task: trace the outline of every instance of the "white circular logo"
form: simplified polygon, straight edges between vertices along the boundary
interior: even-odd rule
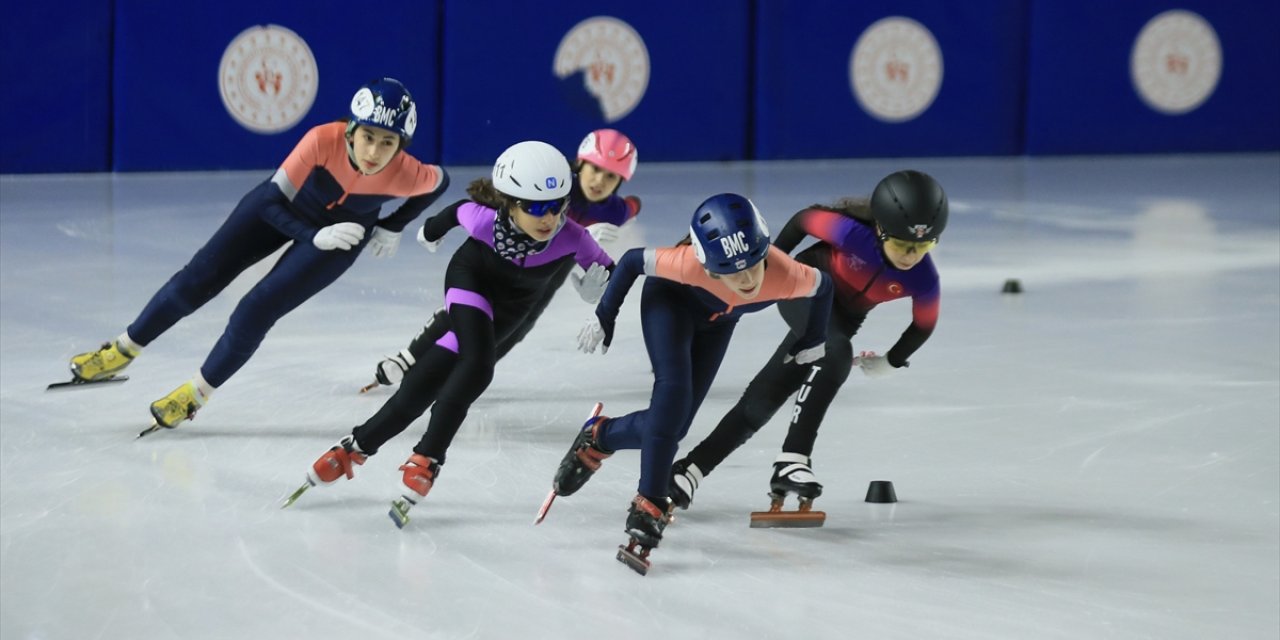
[[[222,101],[229,114],[244,127],[257,133],[270,134],[287,130],[299,122],[308,112],[314,101],[318,86],[318,72],[315,58],[304,40],[291,30],[277,25],[252,26],[236,36],[224,51],[219,68],[218,77]]]
[[[367,87],[363,87],[353,96],[350,107],[351,113],[356,117],[362,119],[368,119],[373,113],[375,104],[375,100],[371,90]]]
[[[926,110],[937,96],[943,78],[943,64],[941,50],[931,32],[921,24],[909,18],[895,16],[881,19],[867,28],[855,43],[849,63],[850,80],[854,94],[862,108],[875,118],[889,122],[901,122],[913,119]]]
[[[1221,75],[1222,67],[1222,52],[1218,37],[1211,25],[1199,15],[1185,10],[1170,10],[1155,16],[1143,27],[1135,41],[1131,54],[1130,65],[1131,77],[1138,94],[1149,107],[1159,112],[1172,115],[1183,114],[1198,108],[1214,91]]]
[[[555,54],[553,70],[558,78],[563,79],[582,71],[586,90],[599,101],[606,122],[614,122],[624,117],[638,105],[644,94],[649,80],[650,64],[647,49],[639,34],[627,23],[613,17],[597,16],[582,21],[569,30],[560,43]]]

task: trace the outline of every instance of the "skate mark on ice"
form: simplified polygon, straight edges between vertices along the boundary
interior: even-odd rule
[[[242,536],[237,536],[237,546],[246,565],[257,577],[269,586],[316,611],[339,619],[371,633],[363,637],[370,637],[375,633],[380,637],[396,640],[403,640],[404,636],[418,633],[418,628],[410,624],[398,621],[398,614],[394,611],[386,611],[370,605],[360,599],[359,595],[330,582],[310,571],[305,571],[305,575],[317,585],[321,585],[326,591],[335,594],[334,604],[327,605],[285,585],[266,573],[252,558]],[[354,606],[368,610],[364,615],[347,614],[346,611]],[[396,630],[389,628],[379,628],[378,620],[393,622]]]

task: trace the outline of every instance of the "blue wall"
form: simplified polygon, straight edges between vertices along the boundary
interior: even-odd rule
[[[755,149],[757,158],[822,158],[890,156],[1020,154],[1024,67],[1026,10],[1024,0],[927,1],[904,3],[891,0],[811,0],[803,3],[761,0],[758,26]],[[889,40],[867,50],[872,89],[883,89],[884,115],[879,116],[860,105],[850,77],[851,56],[862,32],[886,16],[907,17],[930,31],[941,54],[932,69],[911,41],[904,42],[900,53]],[[896,103],[930,90],[925,73],[937,73],[936,94],[923,113],[902,121]],[[892,77],[884,75],[887,67],[896,69]],[[921,94],[914,99],[925,102],[928,98]]]
[[[1109,7],[1104,17],[1082,9],[1076,0],[1036,0],[1031,11],[1029,88],[1027,99],[1026,153],[1040,154],[1074,154],[1081,153],[1274,150],[1280,147],[1280,40],[1274,33],[1280,21],[1280,3],[1209,0],[1184,0],[1175,4],[1159,0],[1126,0]],[[1148,20],[1170,9],[1192,11],[1213,26],[1221,53],[1220,75],[1211,95],[1194,110],[1169,114],[1150,107],[1135,89],[1130,63],[1136,37]],[[1207,44],[1192,33],[1151,61],[1170,74],[1187,76],[1212,71],[1195,67]]]
[[[55,12],[43,3],[0,0],[0,120],[5,123],[5,134],[0,137],[0,173],[97,172],[110,170],[111,120],[111,61],[113,16],[110,4],[83,0],[71,3],[70,10]]]
[[[603,0],[579,8],[508,0],[432,0],[396,4],[371,25],[346,1],[185,3],[159,17],[145,0],[66,0],[55,9],[16,0],[3,0],[0,115],[9,126],[0,141],[0,173],[274,168],[309,127],[344,116],[354,88],[377,75],[400,77],[418,97],[419,125],[412,153],[445,164],[488,164],[507,144],[540,137],[571,153],[587,130],[610,125],[633,136],[645,161],[911,156],[1244,151],[1280,150],[1280,41],[1271,33],[1280,21],[1280,3],[1144,0],[1102,4],[1055,0],[923,0],[906,4],[889,0],[710,0],[706,2]]]

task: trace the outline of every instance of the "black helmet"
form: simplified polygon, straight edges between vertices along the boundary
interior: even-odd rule
[[[948,202],[946,194],[936,180],[924,173],[912,170],[897,171],[884,178],[875,188],[870,201],[871,213],[885,236],[916,242],[936,240],[946,227],[948,216]]]

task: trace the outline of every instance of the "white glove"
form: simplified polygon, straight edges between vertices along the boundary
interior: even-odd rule
[[[418,243],[420,244],[430,252],[435,253],[442,243],[444,238],[434,241],[430,241],[425,238],[425,225],[418,230],[417,239]]]
[[[606,334],[598,318],[593,315],[584,325],[581,329],[578,338],[578,347],[581,352],[589,354],[594,352],[598,345],[601,349],[601,353],[606,354],[609,346],[601,344],[604,339]]]
[[[378,382],[384,385],[396,385],[404,378],[406,372],[415,362],[413,355],[406,349],[381,361],[376,365],[375,376]]]
[[[597,303],[606,289],[610,274],[606,268],[599,263],[594,263],[580,276],[576,271],[570,275],[571,282],[583,300],[591,305]]]
[[[608,223],[597,223],[586,228],[597,244],[601,244],[615,241],[618,237],[620,228],[616,225]]]
[[[866,376],[871,377],[883,377],[893,372],[895,368],[887,360],[886,356],[880,356],[872,351],[862,351],[860,355],[853,358],[853,362],[861,369]]]
[[[797,364],[804,365],[814,362],[822,358],[825,354],[825,343],[802,350],[793,356],[789,354],[784,357],[784,363],[789,363],[793,361]]]
[[[401,233],[390,231],[381,227],[375,226],[369,242],[369,249],[373,251],[374,257],[393,257],[397,251],[400,240]]]
[[[322,250],[340,249],[346,251],[359,244],[365,234],[365,228],[357,222],[343,222],[327,226],[320,229],[313,238],[313,245]]]

